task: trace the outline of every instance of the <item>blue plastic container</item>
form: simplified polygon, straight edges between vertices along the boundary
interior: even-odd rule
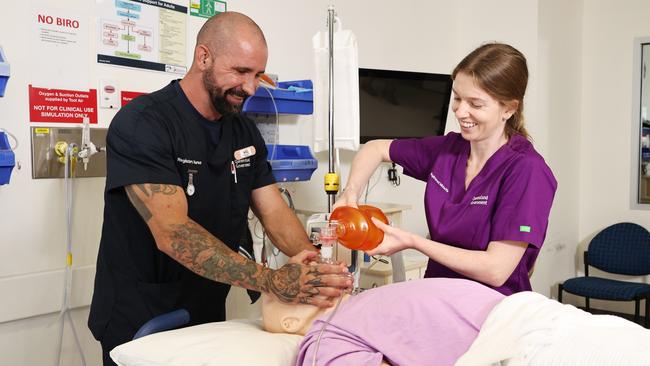
[[[9,77],[0,75],[0,97],[3,97],[4,95],[7,83]]]
[[[271,165],[274,176],[277,182],[286,182],[305,181],[310,180],[313,173],[318,168],[318,162],[312,154],[308,146],[300,145],[266,145],[268,152],[268,159]]]
[[[15,155],[11,148],[9,144],[8,138],[6,133],[0,131],[0,185],[8,184],[9,183],[12,170],[15,165]]]
[[[278,82],[278,89],[266,89],[260,86],[254,95],[248,98],[243,105],[242,111],[248,113],[254,113],[275,114],[276,110],[273,104],[274,99],[277,108],[277,112],[281,114],[313,114],[313,85],[311,80],[299,80],[297,81]],[[273,95],[273,101],[270,96]],[[289,90],[294,88],[297,90]]]
[[[10,75],[10,67],[6,60],[6,58],[3,51],[1,47],[0,48],[0,97],[3,97],[5,92],[6,85]]]

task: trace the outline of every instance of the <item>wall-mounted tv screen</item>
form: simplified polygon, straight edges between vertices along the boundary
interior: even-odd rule
[[[360,143],[375,139],[387,139],[420,137],[444,134],[452,86],[451,76],[447,74],[439,74],[359,68],[360,121]]]

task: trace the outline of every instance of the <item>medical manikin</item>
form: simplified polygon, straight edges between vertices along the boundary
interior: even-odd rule
[[[593,366],[628,365],[650,366],[650,330],[622,318],[610,315],[592,315],[573,306],[559,303],[542,295],[531,292],[523,292],[507,297],[479,283],[463,279],[430,278],[389,285],[365,291],[355,296],[344,295],[338,307],[321,310],[309,305],[286,305],[270,297],[264,297],[262,310],[264,327],[267,331],[306,335],[300,345],[296,366],[320,365],[454,365],[459,366],[498,365],[505,361],[513,365],[586,365]]]
[[[262,309],[264,326],[267,331],[305,335],[300,347],[296,365],[452,365],[466,351],[477,336],[482,324],[490,311],[504,296],[498,292],[472,281],[461,279],[432,278],[394,284],[368,290],[354,296],[344,295],[338,307],[323,310],[310,305],[287,305],[270,296],[263,296]]]

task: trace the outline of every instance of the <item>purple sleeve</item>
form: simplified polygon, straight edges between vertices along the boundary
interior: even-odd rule
[[[419,180],[426,181],[431,170],[431,167],[445,145],[453,136],[451,133],[444,136],[432,136],[419,139],[399,139],[392,141],[389,151],[390,160],[403,167],[405,174]]]
[[[501,241],[506,240],[527,242],[537,248],[541,248],[545,238],[550,211],[557,185],[556,181],[550,169],[540,157],[526,157],[518,161],[511,171],[505,175],[497,198],[497,202],[492,220],[491,241]]]

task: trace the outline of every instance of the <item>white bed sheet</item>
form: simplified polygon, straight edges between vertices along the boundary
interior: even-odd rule
[[[270,333],[262,330],[260,320],[243,320],[210,323],[149,335],[119,346],[111,351],[110,356],[119,366],[190,366],[195,365],[208,366],[227,365],[231,366],[246,365],[285,366],[295,364],[299,344],[303,337],[295,335]]]
[[[518,365],[589,366],[625,365],[630,366],[650,366],[650,330],[618,317],[603,315],[592,315],[570,305],[564,305],[532,292],[522,292],[508,297],[502,301],[491,311],[478,336],[468,351],[457,361],[456,366]],[[302,336],[263,332],[260,320],[231,320],[226,322],[211,323],[150,335],[116,347],[111,353],[111,357],[119,366],[215,366],[219,365],[238,366],[262,365],[267,366],[294,366]]]
[[[501,301],[489,314],[477,338],[466,353],[457,361],[456,366],[506,365],[511,366],[527,365],[534,366],[548,365],[559,366],[608,366],[612,365],[639,366],[650,366],[650,330],[619,317],[608,315],[592,315],[573,306],[560,303],[533,292],[522,292],[510,296]]]

